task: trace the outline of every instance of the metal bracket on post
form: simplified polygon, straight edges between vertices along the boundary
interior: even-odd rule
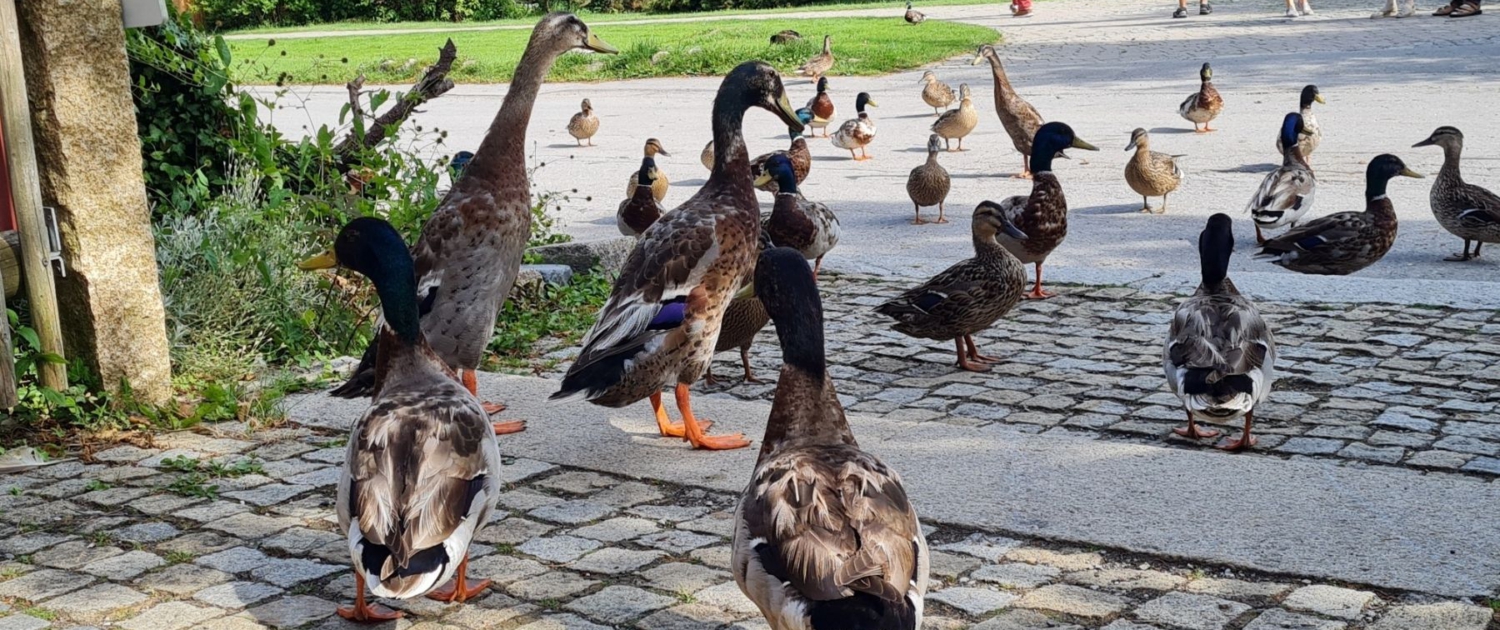
[[[56,208],[49,206],[43,206],[43,215],[46,232],[48,248],[45,259],[49,266],[55,263],[59,274],[66,278],[66,266],[62,254],[62,243],[60,230],[56,215]]]

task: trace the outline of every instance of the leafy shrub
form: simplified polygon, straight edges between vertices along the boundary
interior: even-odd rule
[[[287,26],[348,21],[373,21],[377,22],[490,20],[520,17],[531,12],[512,0],[198,0],[194,8],[202,15],[205,24],[215,29],[230,29],[260,26]]]

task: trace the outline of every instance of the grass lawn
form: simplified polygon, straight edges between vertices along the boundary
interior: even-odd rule
[[[591,81],[648,77],[720,75],[747,59],[765,60],[784,72],[792,71],[820,49],[823,34],[832,34],[837,61],[832,75],[873,75],[911,68],[975,50],[978,45],[997,41],[1000,35],[987,27],[931,20],[913,27],[894,15],[889,18],[847,18],[743,21],[729,20],[641,25],[599,26],[594,32],[622,51],[619,55],[572,53],[560,57],[550,76],[555,81]],[[373,83],[406,83],[436,58],[437,50],[449,35],[441,32],[373,36],[285,39],[268,46],[268,39],[230,41],[240,83],[272,83],[280,77],[290,84],[342,84],[361,72]],[[529,36],[529,30],[451,32],[459,54],[450,77],[459,83],[508,82]],[[788,27],[799,31],[805,40],[788,45],[771,45],[768,36]],[[657,64],[652,57],[662,50],[668,54]]]

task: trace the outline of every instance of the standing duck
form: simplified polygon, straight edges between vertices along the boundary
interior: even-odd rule
[[[815,260],[814,277],[820,272],[822,258],[838,243],[841,231],[837,216],[824,204],[807,200],[798,190],[795,170],[790,159],[784,155],[772,155],[766,166],[766,172],[756,180],[756,186],[763,186],[767,180],[776,179],[778,189],[772,213],[762,224],[774,246],[793,248],[800,252],[809,260]]]
[[[536,96],[555,58],[570,49],[581,48],[603,53],[618,52],[590,32],[588,26],[570,13],[552,13],[541,19],[534,30],[502,104],[476,152],[427,222],[411,251],[415,260],[422,332],[438,356],[459,373],[470,393],[478,391],[475,373],[493,333],[497,315],[517,276],[531,228],[532,208],[524,141]],[[351,398],[372,395],[376,390],[376,343],[372,340],[352,376],[331,394]],[[498,423],[496,429],[503,432],[521,430],[522,423]],[[504,407],[486,402],[485,409],[493,414]]]
[[[367,603],[366,586],[376,596],[404,599],[424,595],[437,600],[461,602],[484,593],[490,581],[467,582],[468,548],[476,531],[487,523],[501,491],[500,457],[495,436],[478,399],[462,385],[423,335],[413,259],[400,235],[383,219],[356,218],[342,229],[331,252],[303,262],[302,269],[317,269],[343,266],[371,279],[379,296],[383,314],[378,335],[380,358],[377,378],[382,384],[364,414],[354,423],[337,486],[336,508],[340,531],[346,534],[355,576],[355,606],[336,609],[341,618],[363,622],[388,621],[403,614]]]
[[[1148,132],[1142,128],[1137,128],[1132,132],[1131,141],[1124,150],[1129,151],[1133,149],[1135,153],[1125,166],[1124,175],[1127,182],[1132,189],[1143,197],[1143,207],[1140,211],[1144,213],[1165,213],[1167,208],[1167,196],[1179,187],[1184,177],[1183,172],[1175,160],[1183,155],[1170,155],[1150,150],[1150,141]],[[1164,202],[1159,209],[1153,209],[1149,204],[1149,196],[1161,196]]]
[[[753,106],[777,113],[789,127],[800,128],[776,70],[761,61],[741,63],[726,76],[713,103],[712,124],[716,152],[713,174],[694,196],[646,230],[627,258],[596,323],[584,339],[582,350],[552,399],[582,398],[602,406],[621,407],[650,397],[661,435],[684,438],[696,448],[733,450],[750,444],[739,435],[708,436],[691,409],[689,385],[702,377],[712,357],[726,307],[754,269],[759,231],[758,208],[742,131],[744,113]],[[663,387],[674,387],[682,424],[672,424],[660,399]]]
[[[617,227],[622,235],[639,238],[642,233],[659,219],[661,215],[665,212],[654,193],[655,183],[660,176],[652,157],[644,157],[637,173],[637,183],[633,188],[631,196],[621,202],[617,210]]]
[[[670,183],[665,173],[658,166],[652,186],[652,192],[656,201],[662,201],[668,192]],[[670,153],[665,150],[658,139],[651,138],[646,141],[643,152],[644,157],[653,159],[653,166],[655,155],[661,155],[670,157]],[[640,177],[640,171],[631,174],[630,182],[627,188],[627,197],[633,195]]]
[[[1431,189],[1430,198],[1431,209],[1440,225],[1451,233],[1464,240],[1464,252],[1447,257],[1446,261],[1467,261],[1480,257],[1480,249],[1484,243],[1500,243],[1500,196],[1484,188],[1465,182],[1460,173],[1460,162],[1463,145],[1463,133],[1455,127],[1445,126],[1437,129],[1425,140],[1413,147],[1440,146],[1444,153],[1444,161]],[[1475,242],[1472,255],[1469,248],[1470,241]]]
[[[1070,147],[1098,151],[1096,147],[1076,137],[1074,131],[1066,124],[1055,122],[1043,124],[1032,143],[1033,151],[1030,162],[1033,169],[1033,188],[1029,195],[1008,197],[1000,203],[1007,219],[1027,235],[1024,239],[1014,238],[1004,231],[995,235],[1000,244],[1023,263],[1035,265],[1036,275],[1034,289],[1023,297],[1030,299],[1039,299],[1051,297],[1056,294],[1042,290],[1042,265],[1046,258],[1065,238],[1067,230],[1067,204],[1061,185],[1051,170],[1052,160],[1063,150]]]
[[[924,72],[919,82],[924,84],[921,94],[923,101],[929,106],[933,107],[935,116],[939,115],[951,105],[956,99],[953,89],[948,85],[938,80],[934,72],[929,70]]]
[[[1301,150],[1301,143],[1297,140],[1303,137],[1303,116],[1295,112],[1286,114],[1279,136],[1278,147],[1283,147],[1283,162],[1281,167],[1267,175],[1247,206],[1255,225],[1257,244],[1265,244],[1263,229],[1273,229],[1296,224],[1312,207],[1317,181]]]
[[[904,17],[906,22],[913,25],[922,23],[925,19],[925,15],[922,13],[913,9],[911,2],[907,2]]]
[[[1322,217],[1295,227],[1263,244],[1256,257],[1296,272],[1320,275],[1347,275],[1374,264],[1386,254],[1394,242],[1397,231],[1397,218],[1392,204],[1387,195],[1387,183],[1396,176],[1422,178],[1394,155],[1383,154],[1373,159],[1367,167],[1365,196],[1367,208],[1362,212],[1342,212]]]
[[[1219,115],[1223,107],[1223,101],[1220,95],[1212,83],[1212,70],[1209,63],[1204,63],[1200,70],[1200,89],[1185,99],[1179,107],[1179,114],[1184,118],[1194,123],[1194,132],[1204,133],[1215,131],[1208,125]]]
[[[1231,422],[1243,417],[1243,435],[1222,446],[1223,450],[1236,451],[1255,446],[1256,440],[1251,434],[1254,408],[1268,396],[1273,381],[1276,347],[1272,333],[1252,302],[1240,294],[1226,275],[1234,243],[1230,217],[1221,213],[1210,217],[1198,241],[1201,269],[1201,283],[1194,295],[1175,308],[1163,354],[1163,366],[1171,391],[1182,400],[1187,417],[1188,426],[1174,429],[1175,434],[1192,439],[1216,437],[1220,431],[1199,429],[1197,421]]]
[[[960,84],[960,104],[958,109],[945,112],[934,123],[929,129],[944,139],[945,147],[951,150],[947,143],[952,139],[958,139],[958,151],[964,151],[962,144],[963,138],[972,132],[978,123],[978,114],[973,105],[968,84]]]
[[[927,149],[927,159],[925,163],[912,169],[907,180],[906,189],[914,205],[915,217],[912,224],[919,225],[926,223],[920,216],[920,207],[936,205],[939,209],[939,216],[934,223],[947,223],[944,213],[944,203],[951,186],[951,179],[947,170],[938,163],[938,153],[943,150],[943,140],[938,134],[932,134],[929,138]]]
[[[593,146],[592,138],[598,131],[600,122],[594,113],[590,100],[586,98],[581,101],[581,110],[570,118],[567,127],[568,132],[580,146],[584,146],[583,141],[588,140],[588,146]]]
[[[825,73],[833,67],[835,58],[831,50],[831,35],[825,35],[821,52],[813,56],[797,70],[799,75],[812,77],[812,82],[819,83]]]
[[[828,372],[824,343],[822,307],[816,285],[799,255],[781,248],[763,254],[756,273],[755,286],[775,324],[784,359],[757,464],[736,508],[731,569],[742,592],[755,603],[774,630],[809,630],[817,628],[868,628],[914,630],[921,627],[930,560],[924,534],[898,474],[874,456],[861,450],[850,428]]]
[[[1296,142],[1304,160],[1310,157],[1312,153],[1320,145],[1322,134],[1321,129],[1312,110],[1312,103],[1326,103],[1316,85],[1308,85],[1303,88],[1300,97],[1299,114],[1302,120],[1303,129]],[[1278,135],[1277,144],[1277,152],[1284,152],[1284,140]]]
[[[1032,175],[1030,160],[1032,153],[1032,142],[1044,121],[1035,108],[1016,93],[1008,79],[1007,74],[996,50],[991,44],[979,47],[978,53],[971,65],[975,65],[987,59],[991,67],[994,86],[996,112],[1005,130],[1012,140],[1013,146],[1023,157],[1023,170],[1015,177],[1029,180]]]
[[[828,92],[828,80],[824,77],[817,80],[817,92],[808,102],[804,109],[813,116],[807,126],[812,129],[824,129],[824,138],[828,137],[827,128],[836,114],[834,102]],[[799,109],[799,117],[804,116]]]
[[[761,176],[765,171],[766,164],[774,156],[779,155],[787,157],[791,162],[796,175],[796,182],[800,185],[806,178],[810,170],[812,160],[809,148],[801,131],[788,128],[791,143],[788,149],[775,151],[758,156],[750,162],[751,175],[764,184],[757,184],[758,189],[773,193],[778,192],[778,186],[777,179],[773,177],[767,180],[760,180]],[[805,124],[811,119],[806,109],[798,110],[798,119]]]
[[[763,382],[755,376],[751,365],[749,352],[757,335],[770,322],[770,317],[751,283],[742,289],[731,301],[725,312],[721,333],[714,349],[714,355],[733,349],[738,349],[742,364],[744,381],[748,383],[758,383]],[[762,228],[759,241],[761,253],[773,247],[769,235]],[[717,381],[710,364],[706,371],[705,382],[711,386],[716,385]]]
[[[849,150],[854,160],[861,161],[870,159],[864,148],[874,140],[876,132],[876,125],[865,110],[866,106],[879,107],[867,92],[859,92],[856,101],[857,117],[844,122],[833,134],[831,142],[836,147]],[[861,150],[859,156],[854,153],[855,149]]]
[[[953,340],[956,346],[957,364],[961,369],[978,372],[987,371],[998,359],[980,354],[972,335],[988,328],[1013,308],[1021,299],[1026,287],[1026,271],[1024,265],[997,241],[997,235],[1004,233],[1010,238],[1024,242],[1028,236],[1009,220],[1000,205],[990,201],[984,201],[974,210],[971,233],[976,256],[953,265],[925,283],[911,289],[877,307],[875,311],[896,320],[893,329],[910,336],[936,340]]]

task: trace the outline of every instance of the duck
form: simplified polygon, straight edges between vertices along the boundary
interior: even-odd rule
[[[751,478],[741,496],[735,512],[730,571],[743,594],[756,605],[773,630],[810,630],[816,628],[871,628],[913,630],[921,627],[931,559],[922,527],[897,472],[860,447],[850,429],[827,366],[821,302],[816,285],[799,253],[778,247],[762,254],[753,283],[774,322],[784,359],[761,447]]]
[[[789,156],[773,154],[767,163],[766,169],[755,182],[758,187],[764,186],[767,180],[776,180],[778,190],[772,212],[762,224],[774,246],[790,247],[799,251],[809,260],[814,260],[814,277],[819,274],[823,257],[838,243],[841,231],[838,217],[824,204],[806,199],[798,189],[795,170]]]
[[[660,177],[659,172],[652,157],[644,157],[637,173],[638,180],[630,197],[621,202],[617,210],[617,227],[622,235],[639,238],[641,234],[658,220],[661,215],[665,212],[654,193],[656,180]]]
[[[474,153],[466,150],[456,152],[451,158],[448,165],[451,180],[456,181],[462,174],[463,170],[474,157]]]
[[[1445,257],[1445,261],[1468,261],[1479,257],[1482,245],[1486,243],[1500,243],[1500,196],[1482,187],[1465,182],[1460,173],[1460,162],[1464,140],[1462,132],[1453,126],[1444,126],[1436,129],[1427,139],[1417,143],[1413,147],[1440,146],[1445,154],[1443,164],[1433,183],[1430,194],[1430,206],[1440,226],[1464,241],[1464,252]],[[1470,254],[1471,240],[1475,246]]]
[[[713,104],[712,123],[716,151],[714,170],[702,188],[688,200],[664,216],[642,234],[627,257],[595,324],[584,338],[578,359],[569,367],[553,400],[582,399],[597,405],[619,408],[649,397],[661,435],[685,439],[696,449],[725,450],[749,446],[743,435],[708,435],[692,412],[690,385],[702,377],[710,361],[728,303],[747,281],[756,263],[759,212],[742,130],[744,114],[753,106],[776,113],[789,128],[802,128],[787,99],[780,76],[765,62],[749,61],[736,66],[722,82]],[[661,400],[662,389],[673,386],[681,423],[671,423]]]
[[[774,45],[785,45],[802,39],[802,36],[796,30],[786,29],[773,34],[770,38],[770,43]]]
[[[752,368],[749,352],[757,335],[771,320],[760,298],[755,294],[753,281],[734,296],[726,310],[721,333],[714,349],[714,355],[738,348],[743,370],[743,380],[748,383],[762,383],[760,379],[756,377]],[[763,227],[759,241],[760,251],[764,252],[773,246],[769,235]],[[705,383],[712,387],[718,382],[710,365],[705,374]]]
[[[944,139],[946,148],[951,139],[958,139],[958,151],[964,151],[962,144],[963,138],[972,132],[978,123],[978,114],[972,102],[969,86],[965,84],[960,84],[960,104],[958,109],[945,112],[931,125],[930,129]]]
[[[1219,93],[1212,83],[1212,71],[1210,63],[1204,63],[1200,70],[1200,89],[1185,99],[1179,107],[1179,114],[1194,124],[1194,131],[1198,133],[1206,133],[1214,131],[1209,124],[1219,115],[1223,107],[1223,101]]]
[[[907,2],[904,17],[906,22],[913,25],[922,23],[925,19],[925,15],[922,13],[913,9],[911,2]]]
[[[924,72],[919,82],[924,84],[921,94],[923,101],[929,106],[933,107],[935,116],[941,115],[942,111],[946,110],[957,99],[952,87],[940,81],[933,71],[929,70]]]
[[[1124,168],[1124,177],[1130,188],[1143,197],[1143,207],[1140,211],[1144,213],[1165,213],[1167,208],[1167,196],[1181,185],[1185,175],[1176,160],[1184,155],[1170,155],[1150,150],[1150,141],[1148,132],[1143,128],[1137,128],[1132,133],[1130,142],[1124,150],[1135,152]],[[1162,196],[1163,202],[1159,209],[1153,209],[1149,204],[1149,196]]]
[[[1255,227],[1257,244],[1264,244],[1266,240],[1263,234],[1264,229],[1275,229],[1295,224],[1311,209],[1316,191],[1317,180],[1301,151],[1302,144],[1297,140],[1302,137],[1305,119],[1297,111],[1285,115],[1277,146],[1284,147],[1282,166],[1266,176],[1247,206]]]
[[[355,576],[355,606],[337,608],[338,615],[350,621],[371,622],[398,619],[402,613],[368,603],[365,594],[367,588],[374,596],[405,599],[424,595],[441,601],[462,602],[485,593],[490,581],[468,581],[468,550],[476,531],[487,523],[502,490],[501,461],[495,434],[477,397],[465,388],[423,335],[417,293],[415,265],[404,240],[390,224],[379,218],[361,217],[343,226],[331,251],[300,263],[302,269],[324,269],[340,266],[370,278],[379,297],[383,316],[377,335],[381,358],[377,368],[381,385],[366,411],[353,424],[338,481],[336,508],[340,531],[345,533]]]
[[[411,252],[416,262],[422,330],[432,348],[462,379],[469,392],[477,392],[476,371],[493,333],[500,307],[514,284],[531,231],[532,203],[524,142],[536,95],[556,58],[569,50],[583,49],[606,54],[618,53],[572,13],[552,13],[538,21],[500,108],[476,151],[424,226]],[[337,397],[354,398],[370,396],[379,388],[375,377],[377,343],[372,339],[349,380],[329,393]],[[524,422],[497,423],[496,429],[505,432],[522,430]],[[504,405],[485,402],[485,410],[497,414]]]
[[[1273,334],[1253,303],[1239,292],[1226,273],[1234,246],[1231,218],[1220,212],[1210,217],[1198,240],[1202,281],[1193,295],[1175,307],[1163,352],[1163,367],[1171,392],[1182,401],[1187,418],[1187,426],[1174,428],[1175,434],[1191,439],[1217,437],[1220,431],[1199,428],[1197,422],[1232,422],[1243,419],[1242,435],[1219,447],[1230,452],[1251,448],[1258,442],[1252,434],[1253,410],[1268,397],[1274,377],[1276,346]]]
[[[1011,84],[998,54],[993,45],[986,44],[980,47],[976,56],[970,65],[976,65],[987,59],[991,68],[994,85],[996,113],[1013,145],[1023,158],[1023,169],[1014,177],[1024,179],[1030,179],[1032,175],[1030,160],[1032,152],[1032,142],[1040,128],[1045,122],[1034,106],[1018,95]]]
[[[879,107],[867,92],[861,92],[857,95],[856,102],[857,118],[845,121],[833,134],[831,142],[836,147],[848,150],[855,161],[861,161],[870,159],[864,148],[874,140],[876,132],[876,127],[875,123],[865,110],[866,106]],[[855,156],[854,149],[860,149],[860,154]]]
[[[1021,261],[997,241],[997,235],[1003,233],[1012,239],[1024,242],[1028,237],[1007,216],[1001,205],[988,200],[980,203],[973,213],[972,234],[975,256],[953,265],[929,280],[876,307],[876,312],[894,319],[893,329],[909,336],[937,340],[954,340],[957,354],[957,368],[976,372],[988,371],[1000,359],[980,354],[972,334],[989,328],[1019,302],[1026,290],[1026,269]]]
[[[1032,191],[1027,195],[1011,196],[1001,201],[1000,205],[1008,221],[1017,226],[1027,237],[1023,239],[1013,237],[1007,232],[998,232],[996,237],[1000,244],[1023,263],[1035,265],[1036,277],[1033,289],[1022,297],[1029,299],[1051,298],[1056,294],[1042,289],[1042,265],[1046,258],[1065,238],[1067,231],[1067,203],[1060,183],[1051,170],[1052,161],[1065,149],[1070,147],[1094,151],[1098,150],[1095,146],[1078,138],[1072,128],[1064,123],[1053,122],[1042,125],[1032,143],[1033,153],[1029,161],[1033,170]]]
[[[1396,176],[1419,178],[1423,176],[1411,170],[1395,155],[1383,154],[1373,159],[1367,167],[1365,196],[1366,208],[1363,212],[1342,212],[1329,215],[1304,223],[1263,244],[1255,257],[1296,272],[1319,275],[1347,275],[1368,267],[1381,259],[1393,245],[1397,232],[1397,219],[1393,205],[1387,195],[1388,182]]]
[[[590,147],[594,146],[592,139],[599,129],[600,121],[594,113],[590,100],[586,98],[581,101],[581,110],[572,116],[567,125],[567,131],[573,137],[579,146],[583,146],[586,139]]]
[[[807,126],[812,130],[823,129],[824,133],[823,137],[828,138],[827,128],[836,114],[834,102],[828,92],[829,85],[826,77],[820,77],[817,82],[816,94],[810,99],[804,109],[813,116]]]
[[[933,222],[941,224],[948,222],[944,215],[944,203],[951,186],[951,179],[949,173],[938,161],[938,153],[944,150],[942,137],[933,133],[929,138],[927,146],[927,158],[924,163],[912,169],[908,177],[906,189],[914,205],[915,217],[912,222],[915,226],[927,223],[921,216],[920,207],[936,205],[939,210],[939,217]]]
[[[799,75],[812,77],[812,83],[819,84],[824,74],[832,68],[835,62],[835,57],[831,49],[831,35],[825,35],[821,52],[813,56],[796,71]]]
[[[714,147],[714,143],[711,139],[705,146],[703,150],[700,154],[700,161],[708,170],[713,171],[714,159],[715,152]]]
[[[1301,92],[1298,112],[1302,120],[1303,130],[1296,142],[1303,158],[1310,158],[1311,154],[1317,149],[1321,141],[1322,134],[1321,129],[1312,110],[1313,102],[1326,103],[1317,86],[1309,84],[1303,88]],[[1277,142],[1277,153],[1284,153],[1284,140],[1278,135]]]
[[[665,198],[670,186],[669,178],[658,166],[652,186],[652,192],[656,201],[660,202]],[[656,155],[660,155],[670,157],[670,153],[665,150],[658,139],[652,137],[645,142],[642,156],[654,159]],[[639,180],[640,172],[632,172],[625,196],[629,197],[633,195]]]
[[[775,151],[758,156],[751,160],[751,175],[759,181],[761,176],[765,171],[765,166],[772,156],[781,155],[789,158],[796,174],[796,180],[799,185],[805,180],[809,173],[812,162],[812,158],[809,148],[801,131],[788,129],[791,144],[788,149]],[[767,180],[762,184],[757,184],[758,189],[773,193],[778,192],[778,182],[774,177]],[[798,119],[805,125],[811,120],[810,113],[803,109],[798,111]]]

